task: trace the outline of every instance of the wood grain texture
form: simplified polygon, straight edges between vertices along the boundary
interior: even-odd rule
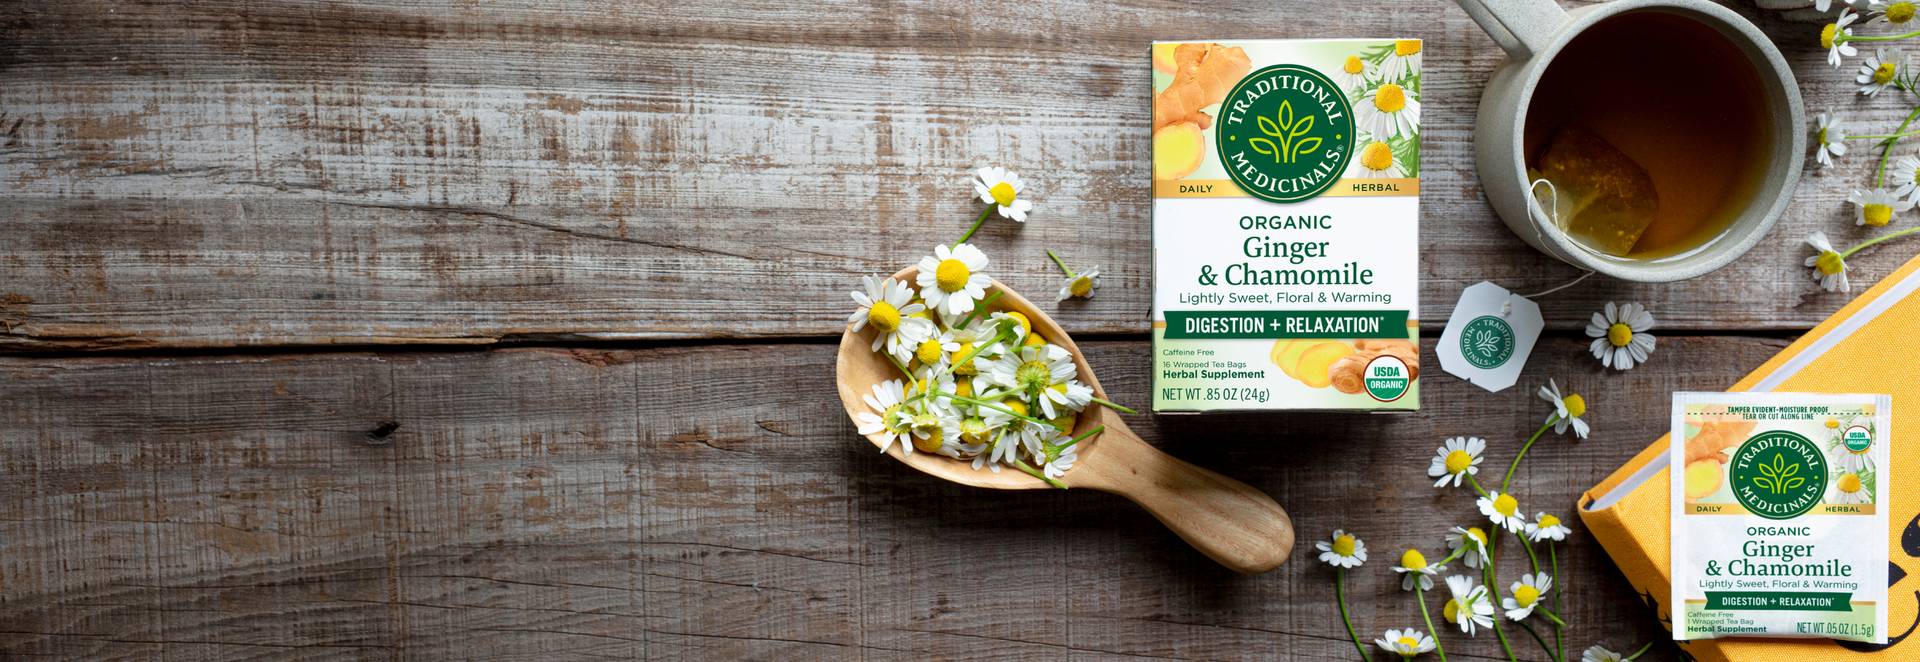
[[[1417,624],[1417,612],[1388,569],[1406,544],[1438,549],[1446,525],[1478,520],[1465,491],[1432,489],[1423,472],[1433,447],[1450,434],[1489,437],[1488,467],[1504,464],[1545,412],[1525,386],[1490,396],[1438,372],[1423,385],[1430,407],[1417,415],[1131,416],[1129,425],[1164,451],[1251,483],[1286,505],[1302,532],[1295,560],[1274,573],[1242,578],[1210,562],[1121,498],[1088,490],[1013,493],[965,488],[921,475],[877,453],[854,433],[831,393],[833,346],[823,342],[607,351],[557,349],[183,358],[0,359],[0,545],[0,656],[127,657],[443,658],[483,651],[500,658],[941,659],[1344,659],[1350,655],[1330,599],[1331,572],[1308,547],[1336,526],[1352,528],[1371,545],[1372,561],[1353,576],[1354,618],[1364,633]],[[1659,434],[1669,390],[1720,388],[1783,347],[1781,339],[1666,337],[1650,364],[1626,374],[1603,373],[1575,338],[1549,338],[1536,353],[1522,385],[1555,377],[1590,397],[1595,436],[1579,443],[1552,436],[1538,445],[1516,484],[1527,508],[1570,513],[1576,495]],[[1561,554],[1573,648],[1667,638],[1584,531],[1578,529]],[[1083,343],[1109,392],[1127,403],[1147,400],[1147,346],[1139,341]],[[1493,639],[1445,639],[1460,660],[1498,655]]]
[[[1149,299],[1147,41],[1158,38],[1410,35],[1427,40],[1421,318],[1437,329],[1462,286],[1487,278],[1527,293],[1565,282],[1577,272],[1526,248],[1490,215],[1472,171],[1470,124],[1481,86],[1501,54],[1453,5],[1432,1],[1340,16],[1316,2],[1141,3],[1094,10],[1059,0],[1007,3],[717,3],[671,4],[424,1],[385,5],[224,0],[195,3],[20,3],[0,17],[0,350],[498,342],[504,340],[814,336],[838,333],[858,275],[890,272],[958,233],[980,208],[967,196],[969,168],[1004,163],[1027,175],[1039,210],[1025,227],[996,219],[979,240],[994,258],[993,275],[1034,293],[1057,286],[1044,246],[1106,274],[1098,301],[1060,307],[1061,322],[1078,333],[1144,333]],[[1847,222],[1846,190],[1866,184],[1870,158],[1850,158],[1839,169],[1810,171],[1786,220],[1745,260],[1706,278],[1672,286],[1593,282],[1541,301],[1553,328],[1577,328],[1606,299],[1645,301],[1669,329],[1806,329],[1840,305],[1843,297],[1818,293],[1802,268],[1801,237],[1820,228],[1846,242],[1866,235]],[[1815,48],[1812,30],[1736,4],[1782,42],[1812,108],[1844,108],[1860,127],[1891,128],[1904,109],[1887,97],[1863,101]],[[1899,243],[1853,258],[1858,281],[1872,281],[1913,252]]]

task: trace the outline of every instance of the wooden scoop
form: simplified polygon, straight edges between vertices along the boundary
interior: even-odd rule
[[[1139,504],[1200,552],[1234,571],[1252,575],[1274,569],[1289,558],[1295,537],[1289,516],[1271,497],[1245,484],[1166,455],[1134,435],[1114,410],[1095,404],[1080,415],[1072,434],[1076,436],[1102,424],[1105,430],[1079,443],[1078,460],[1061,480],[1073,488],[1089,488],[1123,496]],[[862,401],[875,384],[891,379],[906,379],[883,355],[870,350],[872,330],[855,333],[850,329],[843,335],[836,364],[839,394],[850,417],[870,408]],[[997,472],[973,469],[969,463],[926,451],[907,455],[900,443],[889,453],[917,470],[952,482],[994,489],[1055,489],[1038,478],[1009,467]],[[988,289],[1003,293],[995,305],[1022,312],[1044,338],[1072,353],[1081,380],[1099,397],[1110,401],[1080,350],[1062,328],[1025,298],[996,282]],[[918,268],[907,268],[892,277],[912,284]],[[877,446],[884,442],[874,434],[867,438]]]

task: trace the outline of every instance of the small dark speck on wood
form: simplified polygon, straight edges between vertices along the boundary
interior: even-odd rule
[[[399,423],[392,421],[382,421],[366,433],[365,437],[368,443],[372,445],[383,445],[389,442],[389,437],[400,427]]]

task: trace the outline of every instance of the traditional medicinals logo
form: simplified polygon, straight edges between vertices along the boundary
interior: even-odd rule
[[[1498,316],[1484,315],[1468,322],[1461,330],[1459,336],[1460,352],[1467,361],[1477,368],[1484,369],[1496,368],[1506,363],[1514,353],[1515,337],[1512,327]]]
[[[1222,121],[1218,122],[1216,140],[1220,158],[1235,183],[1250,195],[1273,202],[1296,202],[1320,195],[1335,184],[1351,159],[1353,132],[1350,104],[1338,86],[1316,70],[1298,65],[1285,64],[1266,67],[1242,79],[1221,103]]]
[[[1770,519],[1786,519],[1805,514],[1820,502],[1827,485],[1827,469],[1824,455],[1818,446],[1804,436],[1786,431],[1768,431],[1754,436],[1742,444],[1731,459],[1730,480],[1735,499],[1751,513]]]

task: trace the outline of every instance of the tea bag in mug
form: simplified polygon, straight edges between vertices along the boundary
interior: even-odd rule
[[[1559,227],[1581,244],[1605,255],[1627,256],[1654,218],[1659,206],[1658,196],[1647,170],[1596,133],[1580,128],[1566,127],[1557,131],[1528,172],[1535,181],[1544,180],[1551,183],[1551,203],[1541,205],[1555,216],[1554,220]],[[1543,187],[1536,187],[1535,194],[1540,195]]]

